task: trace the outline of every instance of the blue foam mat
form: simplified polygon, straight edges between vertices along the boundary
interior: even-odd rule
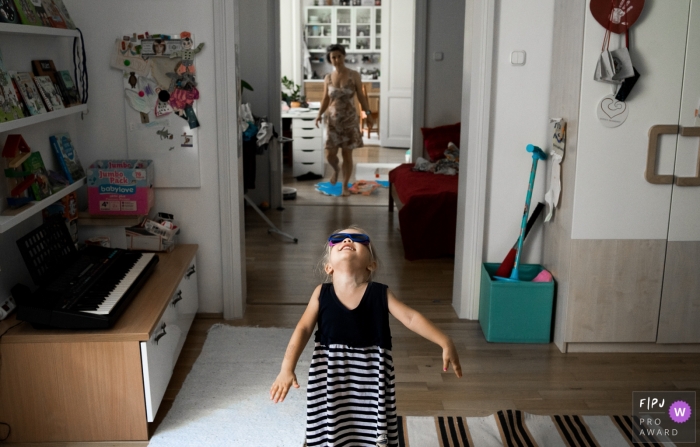
[[[330,182],[322,182],[315,185],[317,191],[327,195],[334,196],[341,196],[342,192],[342,182],[337,182],[334,186]],[[377,181],[377,183],[383,187],[388,187],[390,182],[386,181]],[[353,183],[348,183],[348,188],[352,187]]]

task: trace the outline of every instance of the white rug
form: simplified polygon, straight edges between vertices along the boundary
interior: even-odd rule
[[[149,447],[177,447],[184,446],[269,447],[284,446],[303,447],[306,413],[306,389],[313,342],[309,342],[298,363],[296,371],[300,389],[292,389],[283,403],[273,404],[269,399],[269,389],[278,372],[293,329],[236,327],[217,325],[210,330],[202,351],[176,398],[175,402],[149,443]],[[542,447],[593,446],[631,446],[631,433],[636,427],[632,418],[625,416],[546,416],[534,415],[515,410],[505,410],[486,417],[399,417],[399,447],[465,447],[538,446]],[[646,439],[650,443],[668,441],[664,439]]]
[[[177,396],[172,407],[150,441],[149,447],[194,446],[287,446],[302,447],[304,439],[306,408],[306,389],[309,365],[313,348],[313,342],[309,342],[296,368],[300,389],[292,388],[283,403],[273,404],[269,399],[269,390],[279,371],[286,347],[292,334],[293,329],[234,327],[223,325],[216,325],[210,330],[202,351]]]

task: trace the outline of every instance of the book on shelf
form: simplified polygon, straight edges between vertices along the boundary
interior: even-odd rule
[[[61,70],[57,72],[56,80],[58,84],[61,89],[64,96],[64,105],[69,106],[80,105],[81,103],[79,92],[77,87],[70,74],[69,70]]]
[[[63,18],[68,29],[75,30],[76,28],[75,24],[70,15],[62,0],[53,0],[53,2],[60,12]]]
[[[32,152],[27,160],[24,161],[23,166],[25,174],[34,174],[34,180],[30,187],[30,190],[34,200],[39,201],[50,196],[53,193],[48,171],[47,171],[40,153],[38,152]]]
[[[54,84],[52,80],[49,76],[35,76],[34,79],[38,90],[43,99],[47,109],[50,111],[64,109],[63,101],[58,89]]]
[[[21,23],[26,25],[43,26],[42,20],[31,1],[29,0],[13,0],[15,6],[21,21]]]
[[[14,4],[10,1],[6,0],[0,0],[0,23],[5,23],[20,24],[21,20],[19,15]]]
[[[58,7],[54,4],[53,0],[41,0],[45,11],[47,13],[50,26],[56,28],[67,29],[67,25]]]
[[[58,162],[62,169],[65,176],[71,184],[85,176],[85,171],[81,164],[76,150],[68,133],[62,133],[50,137],[50,143]]]
[[[18,100],[19,106],[24,117],[27,117],[31,116],[27,107],[22,97],[19,89],[17,83],[10,73],[7,73],[9,74],[12,81],[12,86],[15,92],[15,96]]]
[[[52,26],[51,22],[49,19],[49,14],[44,7],[43,0],[29,0],[37,14],[41,22],[41,26],[50,27]]]
[[[14,87],[13,82],[9,74],[0,71],[0,122],[4,122],[22,118],[25,116],[22,111],[20,100],[17,96]]]
[[[25,104],[28,110],[30,115],[37,115],[48,112],[47,111],[40,94],[35,85],[32,74],[28,72],[18,72],[13,75],[13,78],[16,83],[20,93],[21,98]]]

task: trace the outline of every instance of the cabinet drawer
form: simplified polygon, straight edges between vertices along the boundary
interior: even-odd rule
[[[320,138],[322,135],[322,129],[312,128],[294,128],[292,131],[292,135],[296,142],[299,138],[306,137],[316,137]]]
[[[173,371],[176,358],[177,347],[183,334],[177,324],[177,314],[175,308],[169,305],[148,341],[140,342],[142,368],[147,418],[148,423],[153,421],[161,403]]]
[[[306,149],[319,150],[323,149],[322,138],[318,137],[295,137],[293,143],[294,153],[301,149]]]
[[[315,122],[315,117],[311,117],[307,118],[294,118],[292,121],[292,129],[298,129],[302,128],[311,129],[316,129]],[[320,130],[320,126],[318,129]]]
[[[298,176],[306,174],[310,172],[319,175],[323,175],[324,166],[324,162],[303,162],[294,160],[293,165],[293,176],[297,177]]]
[[[324,162],[324,151],[317,149],[295,149],[293,159],[294,162]]]
[[[198,287],[196,261],[193,260],[185,275],[181,281],[175,294],[171,300],[170,306],[174,308],[176,315],[176,321],[174,322],[178,327],[182,335],[176,349],[174,359],[176,361],[185,342],[185,340],[198,309]]]

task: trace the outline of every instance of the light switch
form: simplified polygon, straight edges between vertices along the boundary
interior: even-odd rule
[[[525,65],[526,59],[526,52],[523,50],[516,50],[511,53],[510,60],[511,64],[520,66]]]
[[[435,61],[442,61],[444,56],[443,53],[444,52],[434,52],[433,56]]]

